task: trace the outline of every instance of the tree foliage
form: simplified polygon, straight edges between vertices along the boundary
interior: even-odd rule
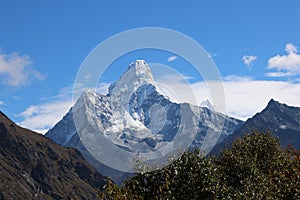
[[[278,139],[269,133],[253,132],[255,133],[243,135],[244,137],[235,141],[230,149],[226,149],[217,157],[205,157],[197,150],[185,152],[180,158],[161,169],[145,173],[139,173],[127,180],[123,186],[117,186],[109,180],[100,196],[101,199],[200,199],[300,199],[300,151],[290,147],[285,150],[280,147]]]

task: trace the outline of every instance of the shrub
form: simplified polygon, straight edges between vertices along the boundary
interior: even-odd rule
[[[251,134],[245,134],[243,138],[235,141],[230,149],[225,149],[219,157],[205,157],[197,150],[185,152],[180,158],[161,169],[145,173],[139,173],[127,180],[123,186],[118,187],[111,182],[108,183],[105,189],[101,194],[101,199],[205,199],[300,199],[300,152],[290,147],[286,150],[280,148],[279,140],[270,133],[255,132]]]

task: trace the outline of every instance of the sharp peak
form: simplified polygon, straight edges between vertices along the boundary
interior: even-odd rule
[[[102,96],[101,94],[97,93],[98,92],[92,89],[88,89],[84,91],[83,91],[76,101],[76,103],[84,101],[96,101],[94,100],[100,96]]]
[[[300,108],[300,107],[286,104],[287,103],[282,103],[276,100],[275,100],[272,98],[268,103],[267,107],[272,106],[276,106],[291,107]]]
[[[211,104],[212,103],[208,100],[210,99],[206,99],[201,102],[202,103],[207,103]]]
[[[272,102],[272,103],[279,102],[277,101],[272,98],[271,98],[269,102],[269,103]]]
[[[277,105],[281,105],[281,103],[280,102],[275,100],[272,98],[271,99],[268,103],[268,104],[267,108],[268,106]]]
[[[126,77],[129,74],[135,74],[135,76],[140,77],[147,78],[153,80],[153,76],[151,70],[149,66],[146,62],[145,60],[137,60],[133,62],[129,65],[129,66],[127,70],[122,74],[120,78],[125,75]]]
[[[284,103],[280,103],[280,102],[275,100],[272,98],[268,103],[266,107],[266,109],[282,108],[285,107],[292,107]]]
[[[128,69],[142,67],[150,68],[149,67],[145,60],[137,60],[133,62],[129,65]]]
[[[209,109],[214,111],[214,107],[211,102],[207,99],[203,100],[200,104],[200,107],[205,107]]]
[[[145,60],[137,60],[133,62],[129,64],[129,65],[126,71],[125,72],[125,73],[131,71],[136,71],[142,73],[147,73],[145,72],[151,73],[150,67],[149,66]]]
[[[125,72],[124,72],[122,76],[129,72],[130,75],[133,71],[134,76],[138,79],[142,79],[147,82],[153,82],[154,80],[153,75],[149,66],[146,62],[145,60],[136,60],[136,61],[131,63],[129,66],[127,71]]]
[[[95,90],[91,89],[86,89],[88,90],[83,91],[80,96],[80,97],[89,96],[93,96],[97,94]]]
[[[154,83],[155,81],[149,66],[148,65],[145,60],[135,60],[137,61],[131,63],[128,68],[120,77],[116,82],[112,83],[109,87],[109,91],[108,95],[110,95],[115,92],[112,91],[116,89],[119,91],[122,90],[126,90],[130,88],[140,86],[144,84]]]

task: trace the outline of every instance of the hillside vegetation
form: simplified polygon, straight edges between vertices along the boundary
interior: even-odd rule
[[[116,186],[110,179],[105,186],[104,191],[99,194],[100,199],[185,199],[291,199],[300,199],[300,151],[290,147],[286,149],[281,149],[278,138],[269,133],[259,132],[255,132],[251,134],[245,134],[244,137],[235,141],[230,148],[225,149],[219,156],[213,156],[205,157],[197,150],[190,152],[185,152],[181,157],[164,168],[150,172],[144,173],[138,173],[126,181],[123,186]]]

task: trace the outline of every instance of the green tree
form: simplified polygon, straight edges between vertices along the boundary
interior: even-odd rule
[[[300,199],[300,178],[299,174],[300,170],[299,165],[285,150],[280,147],[279,140],[270,133],[255,132],[250,134],[245,134],[242,139],[237,139],[233,144],[231,148],[223,151],[220,158],[216,163],[218,165],[221,178],[222,188],[219,195],[221,198],[228,199],[234,199],[238,198],[249,199]]]
[[[136,195],[141,196],[145,199],[203,199],[212,198],[216,192],[218,185],[218,178],[217,169],[211,158],[204,158],[202,154],[200,154],[199,149],[191,152],[186,152],[177,160],[170,163],[167,167],[154,171],[142,174],[138,174],[130,179],[125,184],[126,190]]]
[[[185,152],[180,158],[161,169],[145,173],[139,173],[127,180],[123,186],[118,187],[111,182],[108,183],[105,189],[101,194],[101,199],[188,199],[300,199],[300,151],[290,148],[286,150],[282,149],[279,144],[279,140],[270,133],[255,132],[251,134],[245,134],[244,137],[235,141],[230,149],[225,149],[219,157],[205,157],[197,150]]]

